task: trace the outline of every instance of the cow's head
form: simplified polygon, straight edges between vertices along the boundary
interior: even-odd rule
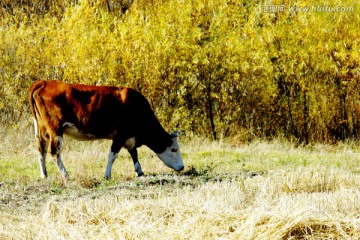
[[[176,171],[182,171],[184,168],[184,166],[178,141],[178,136],[180,136],[182,132],[185,132],[182,130],[178,130],[170,134],[172,143],[169,147],[167,147],[163,153],[156,153],[157,155],[162,161],[165,165],[175,170]]]

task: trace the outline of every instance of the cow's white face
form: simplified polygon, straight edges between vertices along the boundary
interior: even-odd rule
[[[179,145],[177,138],[178,137],[173,137],[172,140],[173,141],[171,146],[166,148],[164,152],[159,154],[157,153],[156,152],[157,155],[162,161],[165,165],[175,170],[176,171],[182,171],[184,168],[184,166]]]

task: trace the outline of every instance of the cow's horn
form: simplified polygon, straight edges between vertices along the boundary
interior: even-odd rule
[[[185,134],[181,134],[185,132],[185,130],[177,130],[171,133],[171,137],[178,137],[182,135],[183,135]]]

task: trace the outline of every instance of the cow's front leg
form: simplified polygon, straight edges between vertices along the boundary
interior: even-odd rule
[[[134,146],[134,148],[128,150],[128,151],[130,154],[132,158],[134,164],[135,172],[137,172],[138,176],[139,177],[144,175],[143,171],[142,170],[141,166],[138,160],[138,155],[137,150]]]
[[[108,155],[108,160],[106,169],[105,174],[105,179],[110,180],[111,178],[111,176],[112,166],[120,150],[124,143],[124,142],[125,141],[121,140],[114,139],[110,149],[110,151]]]
[[[111,149],[108,155],[108,161],[105,173],[105,179],[110,180],[111,178],[111,176],[112,166],[117,156],[118,152],[114,153]]]
[[[65,180],[69,178],[68,172],[67,171],[62,161],[61,156],[62,137],[63,136],[56,136],[52,138],[51,139],[51,146],[50,144],[51,149],[51,153],[56,159],[56,161],[58,168]]]

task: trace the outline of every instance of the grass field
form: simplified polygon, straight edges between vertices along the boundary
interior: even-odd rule
[[[49,175],[47,179],[41,181],[32,132],[28,130],[26,136],[14,133],[2,138],[0,149],[0,239],[360,239],[360,147],[355,143],[343,143],[332,146],[326,145],[297,146],[284,140],[263,141],[259,140],[246,144],[232,144],[224,142],[210,142],[203,139],[185,137],[181,139],[183,156],[186,167],[184,173],[176,173],[166,167],[145,147],[140,148],[139,157],[146,176],[139,179],[134,171],[132,162],[126,151],[121,151],[113,167],[113,177],[111,181],[103,180],[108,149],[110,145],[110,141],[80,142],[65,137],[63,159],[71,178],[67,183],[62,181],[53,162],[48,159],[47,163]]]

